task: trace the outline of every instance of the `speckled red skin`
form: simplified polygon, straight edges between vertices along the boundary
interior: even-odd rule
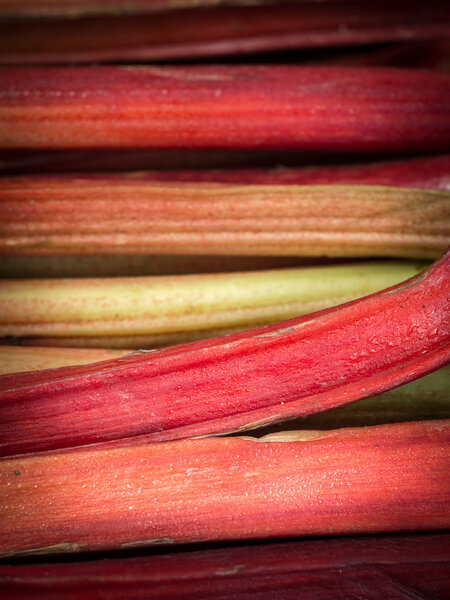
[[[408,152],[443,151],[450,149],[450,75],[431,71],[378,68],[301,67],[294,66],[239,66],[154,67],[123,67],[12,68],[1,70],[0,148],[168,148],[277,149],[368,152],[404,151]]]
[[[312,166],[297,168],[283,168],[263,169],[259,168],[223,169],[212,168],[206,169],[172,169],[117,173],[93,173],[26,175],[2,178],[2,183],[23,184],[27,187],[34,184],[41,186],[47,183],[73,184],[75,188],[80,185],[97,180],[117,183],[147,181],[188,182],[222,183],[226,184],[253,185],[377,185],[393,187],[417,188],[441,191],[450,191],[450,154],[363,164]]]
[[[348,0],[344,2],[330,1],[297,3],[288,2],[262,6],[221,6],[215,6],[205,11],[204,7],[137,15],[89,16],[83,18],[35,19],[0,23],[0,64],[53,64],[120,60],[125,61],[183,59],[206,56],[218,56],[287,49],[353,45],[402,40],[418,40],[450,37],[450,19],[447,4],[441,0],[430,0],[426,4],[418,0],[412,0],[394,3],[384,0],[370,4],[363,0]]]
[[[448,597],[450,582],[450,533],[423,533],[348,537],[235,546],[204,550],[189,550],[173,553],[168,552],[129,558],[112,558],[77,562],[0,565],[0,582],[3,600],[82,600],[124,600],[141,600],[149,597],[160,600],[219,598],[223,600],[249,600],[253,598],[268,600],[297,600],[301,597],[311,600],[332,600],[355,597],[373,600],[385,597],[391,600],[405,600],[405,590],[413,598],[431,598],[438,600]]]
[[[269,441],[235,437],[180,441],[109,449],[80,449],[63,453],[0,461],[1,480],[0,489],[0,552],[2,556],[29,553],[50,553],[133,548],[147,545],[276,537],[444,529],[450,526],[449,463],[450,421],[422,421],[372,427],[319,432],[307,441]]]
[[[450,250],[427,270],[402,284],[356,301],[303,317],[243,332],[147,353],[137,353],[115,360],[88,365],[0,377],[0,454],[4,456],[48,450],[132,437],[136,441],[160,441],[239,430],[319,412],[382,392],[422,376],[448,363],[450,358]]]

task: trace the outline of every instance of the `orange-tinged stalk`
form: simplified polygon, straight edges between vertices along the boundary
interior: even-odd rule
[[[449,459],[450,421],[419,422],[322,432],[287,432],[261,438],[210,438],[105,449],[83,449],[41,456],[7,459],[0,461],[0,552],[3,556],[131,548],[159,544],[272,537],[444,529],[450,526]]]
[[[378,261],[342,265],[205,275],[183,275],[166,277],[8,280],[0,284],[0,336],[31,337],[106,337],[106,347],[110,337],[154,336],[154,345],[164,345],[172,334],[179,335],[190,331],[195,338],[198,331],[208,330],[211,337],[220,328],[239,329],[278,321],[343,303],[393,285],[417,274],[425,266],[412,262],[399,262]]]
[[[291,186],[159,183],[128,180],[121,184],[97,179],[74,186],[69,183],[48,181],[43,183],[6,180],[0,183],[0,206],[2,213],[0,255],[45,255],[58,254],[135,253],[248,254],[351,257],[356,256],[386,256],[420,258],[435,258],[450,242],[450,194],[446,192],[377,186]]]

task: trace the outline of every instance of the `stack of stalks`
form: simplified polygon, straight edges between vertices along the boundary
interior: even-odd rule
[[[165,0],[104,1],[0,0],[0,361],[0,581],[7,598],[232,598],[447,597],[450,571],[450,487],[448,445],[450,434],[450,139],[449,12],[444,2],[365,3],[358,0],[253,1]],[[148,548],[185,543],[173,551]]]

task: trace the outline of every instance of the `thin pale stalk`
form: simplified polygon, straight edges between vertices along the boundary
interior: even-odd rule
[[[223,433],[257,427],[338,407],[405,384],[448,364],[450,357],[450,250],[442,258],[417,276],[398,285],[364,298],[310,315],[231,335],[151,352],[143,352],[96,364],[62,368],[43,372],[0,376],[0,447],[2,456],[104,442],[129,437],[137,440],[158,441]]]
[[[7,180],[0,183],[0,205],[2,213],[0,251],[4,255],[26,255],[119,253],[206,254],[247,254],[352,257],[383,256],[407,258],[435,258],[450,244],[450,193],[378,186],[239,186],[205,183],[162,183],[142,181],[118,184],[105,180],[86,181],[75,186],[61,182],[29,183]]]
[[[450,526],[450,501],[448,483],[450,421],[427,421],[325,432],[286,432],[260,438],[210,438],[108,449],[81,449],[70,452],[1,461],[0,506],[0,552],[2,556],[135,548],[149,545],[258,538],[444,529]]]
[[[127,353],[127,351],[71,348],[34,347],[32,348],[12,346],[0,346],[0,374],[51,369],[64,366],[86,364],[116,358]]]
[[[313,312],[352,300],[394,285],[417,274],[425,265],[409,262],[390,262],[386,261],[335,266],[206,275],[182,275],[169,277],[7,280],[0,284],[0,336],[28,337],[121,336],[165,334],[222,328],[245,328],[274,322]]]
[[[430,70],[371,68],[272,66],[139,66],[5,68],[0,72],[0,147],[6,149],[146,148],[292,150],[354,152],[408,152],[445,151],[450,148],[450,76]]]

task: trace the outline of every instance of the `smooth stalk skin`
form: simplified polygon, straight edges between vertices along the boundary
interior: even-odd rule
[[[418,0],[392,2],[381,0],[375,4],[360,0],[342,2],[331,1],[314,1],[298,3],[288,2],[262,6],[230,6],[198,7],[144,14],[85,16],[81,18],[32,19],[0,22],[0,64],[51,64],[114,61],[148,61],[229,55],[306,48],[320,48],[377,43],[402,40],[426,40],[450,37],[450,20],[448,6],[441,0],[431,0],[425,4]]]
[[[298,168],[290,168],[282,167],[265,169],[259,168],[213,168],[169,169],[107,173],[103,172],[95,173],[90,172],[71,174],[62,174],[26,175],[2,178],[2,184],[25,188],[61,185],[68,188],[97,183],[119,184],[148,182],[189,183],[220,183],[232,185],[271,185],[275,186],[294,185],[370,185],[443,191],[450,191],[450,155],[425,156],[391,161],[336,165],[305,166]],[[44,160],[40,170],[49,170],[49,166]]]
[[[249,327],[278,321],[313,312],[352,300],[398,283],[417,274],[426,265],[409,262],[393,262],[383,261],[332,266],[205,275],[184,275],[168,277],[7,280],[0,283],[0,336],[28,337],[107,336],[126,336],[215,329],[221,327]]]
[[[412,381],[448,364],[450,356],[450,250],[429,268],[410,280],[362,299],[299,318],[235,334],[151,352],[142,352],[93,365],[69,367],[33,373],[0,376],[0,456],[56,449],[129,437],[137,441],[165,441],[173,439],[224,433],[257,427],[342,406]]]
[[[436,258],[450,243],[450,193],[378,186],[282,186],[252,185],[240,186],[205,183],[125,182],[121,184],[105,180],[86,181],[75,186],[62,182],[31,183],[27,186],[22,182],[8,180],[0,184],[0,255],[111,254],[159,253],[166,254],[216,254],[355,257]]]
[[[134,548],[160,544],[280,537],[445,529],[450,526],[449,463],[450,421],[423,421],[365,428],[344,429],[327,432],[283,432],[260,438],[210,438],[105,449],[86,448],[64,453],[0,460],[0,556],[4,556]]]
[[[0,374],[4,374],[27,371],[33,371],[45,369],[49,369],[78,364],[86,364],[116,358],[128,353],[126,351],[77,348],[67,348],[35,347],[31,348],[12,346],[0,346]]]
[[[0,149],[146,148],[213,149],[264,149],[355,152],[408,152],[445,151],[450,149],[450,76],[439,72],[412,69],[275,66],[137,66],[5,68],[0,73]]]
[[[300,597],[310,600],[331,600],[352,598],[402,600],[406,598],[443,600],[448,597],[450,582],[450,535],[446,533],[423,533],[349,537],[264,543],[162,553],[138,556],[58,563],[54,562],[35,564],[0,564],[0,582],[3,600],[82,600],[123,600],[141,600],[145,598],[164,600],[194,599],[247,600],[253,598],[269,600],[296,600]]]

